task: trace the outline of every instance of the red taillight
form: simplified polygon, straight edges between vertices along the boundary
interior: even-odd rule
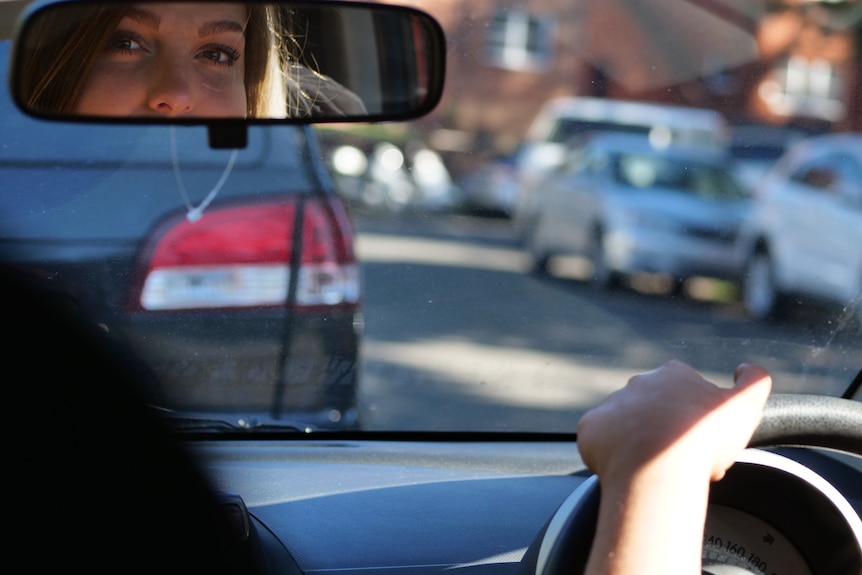
[[[298,306],[327,306],[357,303],[359,298],[359,275],[352,247],[352,232],[340,206],[326,199],[306,198],[211,209],[194,223],[180,217],[167,223],[151,238],[142,267],[142,280],[134,308],[146,310],[165,310],[283,306],[288,305],[297,208],[302,205],[303,231],[294,304]]]

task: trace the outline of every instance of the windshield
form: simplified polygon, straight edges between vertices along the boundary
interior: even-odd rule
[[[690,364],[719,384],[729,385],[739,362],[759,363],[773,374],[775,392],[841,395],[862,367],[862,100],[862,18],[855,2],[637,2],[418,0],[407,2],[435,16],[447,34],[447,72],[444,98],[429,115],[413,122],[310,126],[253,126],[243,150],[210,150],[203,127],[115,126],[46,122],[25,117],[13,107],[7,90],[0,99],[0,237],[7,263],[49,283],[147,367],[149,402],[181,429],[539,432],[575,433],[579,416],[637,374],[675,358]],[[615,164],[615,180],[643,191],[658,187],[689,191],[623,207],[600,201],[615,182],[596,171],[576,175],[528,151],[537,142],[569,147],[572,135],[611,131],[648,139],[658,152],[622,154]],[[560,96],[658,104],[669,119],[657,127],[654,118],[549,122],[546,134],[526,138],[544,105]],[[741,175],[735,162],[705,164],[697,159],[702,144],[725,146],[728,157],[769,163],[755,178]],[[718,113],[723,121],[684,138],[689,109]],[[733,131],[735,126],[766,126],[791,138],[764,141],[767,129]],[[686,202],[693,198],[746,200],[707,207]],[[691,146],[689,156],[660,152],[668,143]],[[5,78],[10,42],[0,42]]]
[[[660,188],[688,193],[705,199],[722,200],[742,199],[746,195],[743,189],[730,175],[725,166],[703,163],[696,159],[679,158],[632,154],[622,154],[614,158],[613,167],[614,180],[625,187],[633,189]]]

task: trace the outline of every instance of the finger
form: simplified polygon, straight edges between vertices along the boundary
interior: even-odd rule
[[[754,395],[762,396],[764,401],[771,390],[772,384],[772,379],[769,373],[761,366],[743,363],[738,366],[734,373],[734,391],[741,392],[751,388]]]
[[[724,421],[725,443],[717,454],[712,476],[713,482],[721,479],[734,460],[739,451],[743,449],[750,439],[762,417],[763,409],[771,389],[772,379],[768,372],[762,367],[742,363],[734,372],[735,386],[726,391],[729,397],[725,403],[724,413],[732,414],[732,421]]]

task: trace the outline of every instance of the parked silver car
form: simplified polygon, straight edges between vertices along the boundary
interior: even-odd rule
[[[757,189],[755,207],[740,237],[739,250],[747,262],[743,285],[743,301],[748,315],[761,319],[774,316],[783,303],[793,300],[798,302],[818,300],[843,306],[848,320],[855,314],[862,330],[862,304],[859,300],[862,292],[862,134],[845,133],[819,136],[801,141],[791,148],[768,174]]]
[[[551,99],[542,106],[529,128],[526,138],[514,159],[516,192],[511,211],[516,230],[523,236],[533,213],[534,196],[538,191],[541,180],[557,168],[564,159],[568,140],[592,132],[608,132],[649,136],[655,141],[685,145],[693,145],[722,149],[728,145],[729,128],[725,117],[717,111],[662,103],[578,96]]]
[[[547,270],[550,258],[560,255],[586,255],[592,268],[590,277],[597,286],[607,287],[616,283],[624,275],[644,272],[669,275],[680,285],[694,275],[735,279],[740,268],[734,248],[737,231],[750,206],[750,197],[728,173],[726,155],[703,148],[663,146],[647,137],[638,135],[598,133],[585,138],[572,148],[562,166],[550,174],[541,187],[526,244],[536,270]]]

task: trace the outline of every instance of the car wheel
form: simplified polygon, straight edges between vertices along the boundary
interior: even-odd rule
[[[803,446],[839,450],[862,457],[862,403],[834,397],[796,394],[774,394],[767,402],[761,422],[749,443],[749,447]],[[595,533],[600,497],[600,488],[597,475],[590,475],[558,509],[528,549],[521,562],[517,575],[550,575],[579,574],[584,572]]]
[[[771,259],[767,251],[757,251],[748,260],[743,278],[743,303],[746,314],[755,319],[765,319],[773,316],[778,304],[779,297],[775,282],[774,273]]]
[[[669,293],[670,298],[686,298],[686,283],[687,279],[683,277],[675,277],[670,281],[672,281]]]
[[[862,336],[862,301],[858,297],[854,307],[855,311],[856,329],[857,335]],[[858,293],[862,293],[861,289]]]
[[[525,245],[526,251],[529,257],[529,263],[530,271],[538,275],[544,275],[548,273],[548,266],[550,258],[550,254],[539,238],[540,220],[536,216],[528,225],[525,231]]]
[[[592,267],[591,278],[591,282],[594,287],[598,289],[609,289],[617,286],[620,281],[620,274],[612,269],[607,262],[607,257],[603,233],[599,230],[596,230],[593,235],[589,250],[589,259]]]

